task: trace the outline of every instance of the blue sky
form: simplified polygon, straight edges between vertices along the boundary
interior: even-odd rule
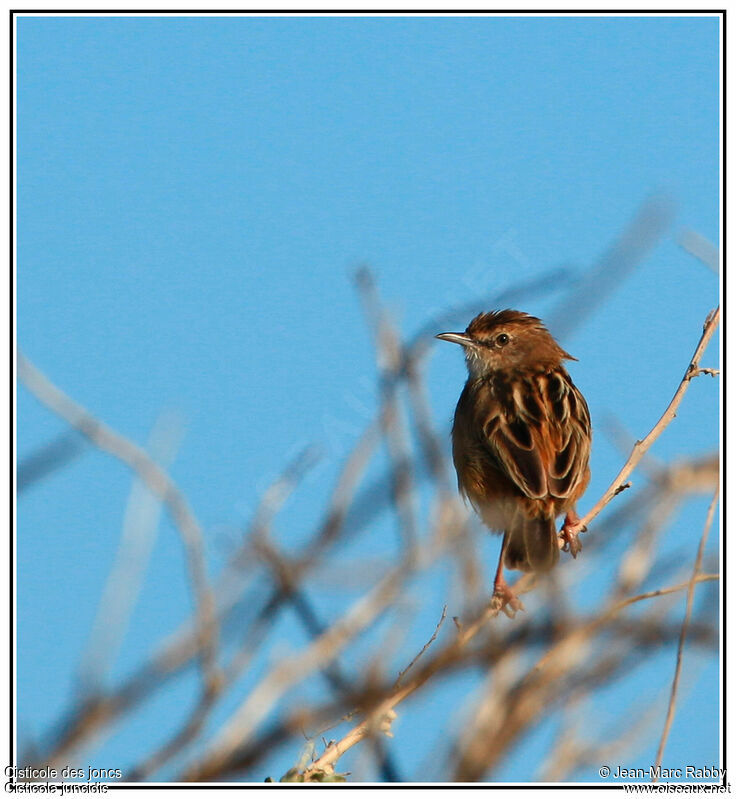
[[[64,390],[119,431],[144,444],[161,412],[176,410],[187,429],[171,471],[206,527],[213,574],[265,486],[305,444],[322,444],[325,461],[286,510],[280,533],[285,547],[301,540],[318,514],[340,461],[348,451],[376,394],[373,347],[354,288],[353,270],[368,263],[404,335],[415,333],[438,309],[483,297],[557,266],[585,268],[597,259],[647,198],[660,193],[673,201],[675,221],[650,256],[563,345],[580,360],[570,370],[589,401],[596,432],[587,508],[617,472],[622,457],[600,428],[612,413],[634,437],[641,437],[657,419],[679,380],[707,312],[718,303],[718,278],[676,244],[677,232],[689,227],[718,244],[718,19],[649,17],[643,18],[148,18],[20,17],[17,22],[17,335],[20,348]],[[73,678],[119,538],[130,478],[125,468],[100,453],[88,452],[23,496],[18,507],[18,716],[22,738],[43,735],[67,705]],[[189,602],[178,539],[164,518],[144,589],[114,674],[129,673],[153,643],[182,619]],[[675,723],[665,762],[718,761],[717,662],[705,660]],[[663,460],[706,452],[718,445],[718,383],[695,380],[676,420],[652,451]],[[429,728],[469,691],[469,682],[461,680],[402,714],[397,753],[407,779],[433,746]],[[135,760],[152,720],[172,715],[193,687],[184,679],[142,716],[101,744],[94,761],[125,767]],[[432,351],[426,373],[434,417],[447,428],[465,375],[460,354],[444,345]],[[23,458],[65,427],[20,387],[18,394],[18,454]],[[668,531],[668,546],[696,548],[708,499],[691,502]],[[438,573],[421,586],[426,626],[411,638],[425,640],[446,600],[447,580]],[[384,523],[359,539],[345,557],[391,552],[396,534]],[[531,299],[523,309],[544,317],[557,297]],[[482,549],[490,576],[497,541]],[[273,772],[296,757],[290,749],[271,765]],[[336,599],[312,592],[327,614]],[[630,685],[611,697],[612,706],[632,696]],[[274,636],[294,636],[287,619]],[[715,341],[705,365],[718,365]],[[511,764],[502,776],[519,779]]]

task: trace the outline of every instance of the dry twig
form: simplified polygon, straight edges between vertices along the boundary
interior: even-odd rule
[[[564,615],[560,609],[509,624],[501,619],[487,636],[493,608],[472,614],[433,646],[447,613],[445,608],[432,636],[393,683],[384,669],[361,666],[362,671],[342,673],[338,658],[349,643],[393,606],[411,577],[443,558],[456,560],[467,575],[483,560],[462,543],[460,533],[470,528],[452,488],[443,438],[437,436],[421,377],[421,358],[439,326],[436,319],[406,344],[386,316],[371,285],[362,286],[379,344],[380,406],[343,469],[323,517],[306,544],[296,552],[276,544],[269,534],[285,495],[297,485],[307,460],[296,463],[266,495],[241,543],[217,580],[214,609],[220,629],[237,618],[235,648],[213,687],[201,695],[177,731],[141,760],[131,776],[145,779],[197,738],[216,703],[251,663],[286,607],[292,607],[311,640],[301,651],[275,662],[208,744],[203,756],[180,758],[185,780],[218,780],[251,767],[308,726],[329,724],[354,707],[362,720],[310,764],[299,763],[297,779],[329,779],[340,757],[362,740],[381,746],[401,701],[459,669],[482,668],[495,682],[494,706],[507,713],[510,735],[490,742],[492,763],[528,728],[539,721],[540,699],[548,698],[547,707],[610,682],[631,662],[632,652],[652,649],[685,633],[665,623],[660,610],[673,600],[657,602],[657,610],[634,619],[618,617],[631,604],[688,589],[689,604],[695,584],[718,579],[718,575],[693,573],[691,581],[627,598],[656,564],[652,529],[665,523],[655,512],[666,499],[674,507],[700,485],[712,480],[712,463],[705,470],[667,469],[631,502],[624,500],[605,520],[612,533],[647,516],[636,540],[647,554],[644,569],[621,571],[611,596],[584,618]],[[405,560],[333,622],[323,621],[309,602],[308,576],[335,571],[325,558],[335,544],[357,536],[379,513],[393,512],[403,534]],[[138,673],[90,705],[73,708],[70,724],[53,744],[48,759],[58,761],[73,745],[87,744],[116,718],[135,707],[206,651],[211,643],[201,636],[198,621],[163,644]],[[140,459],[136,446],[98,422],[46,380],[20,355],[19,374],[46,403],[95,444],[120,458],[147,482],[158,486],[157,495],[173,515],[185,542],[202,533],[176,486]],[[717,311],[707,323],[690,367],[662,418],[643,442],[638,442],[620,475],[581,524],[591,521],[628,484],[626,479],[673,416],[691,379],[700,374],[717,375],[717,370],[700,367],[699,360],[718,322]],[[630,230],[595,268],[619,272],[621,256],[629,269],[662,230]],[[283,702],[287,691],[311,677],[325,675],[334,694],[314,707]],[[565,286],[558,275],[551,274],[472,305],[505,304]],[[382,434],[391,460],[388,476],[361,486]],[[414,508],[421,481],[429,477],[433,493],[427,535]],[[579,660],[595,635],[613,636],[621,651],[603,653],[588,664]],[[712,626],[697,619],[689,622],[689,642],[712,644]],[[480,748],[481,757],[469,767],[468,774],[482,773],[488,749]],[[366,662],[384,665],[388,658],[380,644]],[[520,594],[530,589],[533,580],[524,576],[514,587]],[[399,400],[408,397],[408,424],[404,426]],[[511,680],[498,680],[505,664],[512,663]],[[535,665],[528,658],[540,645],[543,650]],[[386,485],[393,489],[393,502],[385,502]]]
[[[395,683],[396,688],[400,687],[401,682],[403,678],[417,662],[436,639],[440,629],[446,617],[447,611],[447,604],[443,608],[441,616],[432,635],[422,648],[406,667],[399,674]]]
[[[98,448],[109,453],[132,469],[155,496],[164,503],[180,533],[185,548],[189,573],[197,609],[195,625],[202,659],[204,691],[209,692],[219,683],[220,675],[216,660],[218,629],[214,598],[207,574],[202,529],[184,495],[168,474],[140,447],[94,417],[91,413],[60,390],[22,353],[17,353],[17,375],[32,393],[46,406],[92,442]]]
[[[687,586],[687,597],[686,610],[679,637],[675,670],[672,683],[670,699],[663,731],[656,756],[654,776],[652,782],[656,781],[656,776],[661,766],[666,744],[674,718],[677,695],[681,672],[684,647],[691,619],[695,585],[702,575],[699,574],[702,562],[705,547],[714,516],[719,497],[719,489],[717,488],[709,507],[703,531],[701,536],[695,561],[693,567],[692,575]]]
[[[611,500],[625,488],[627,479],[636,467],[647,451],[675,417],[678,408],[689,386],[691,380],[701,372],[699,364],[703,354],[720,321],[720,308],[716,308],[705,320],[701,337],[684,375],[672,399],[659,420],[645,438],[636,442],[628,459],[609,487],[593,507],[573,528],[574,534],[583,531]]]
[[[406,685],[395,689],[374,704],[373,710],[365,710],[365,718],[342,738],[333,744],[309,767],[308,772],[323,771],[334,767],[343,754],[370,735],[379,721],[386,718],[397,706],[421,687],[432,677],[456,661],[457,657],[490,619],[498,614],[487,608],[475,621],[460,630],[457,636],[442,650]],[[631,605],[645,600],[678,592],[688,587],[689,583],[683,583],[678,585],[643,593],[623,600],[610,607],[605,615],[583,623],[574,629],[560,642],[553,647],[536,665],[531,673],[541,670],[561,653],[563,648],[571,648],[571,634],[581,639],[589,637],[595,630],[613,620],[620,611]],[[698,575],[696,582],[718,580],[718,575]],[[519,583],[526,583],[525,578],[521,578],[514,587],[515,593],[520,593]]]

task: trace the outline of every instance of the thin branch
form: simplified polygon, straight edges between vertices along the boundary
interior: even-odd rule
[[[677,243],[686,251],[693,256],[710,269],[716,274],[719,274],[720,258],[719,249],[706,238],[696,231],[689,229],[682,230],[677,238]]]
[[[717,581],[721,578],[719,574],[711,573],[706,574],[699,574],[690,581],[681,583],[671,587],[644,592],[616,603],[607,613],[607,615],[615,615],[621,610],[633,604],[647,599],[659,597],[678,592],[693,585],[705,582]]]
[[[372,733],[376,726],[388,718],[397,706],[424,684],[447,663],[453,661],[455,656],[479,631],[488,620],[499,614],[491,611],[489,606],[472,624],[461,628],[456,639],[437,655],[434,660],[407,685],[396,689],[382,700],[365,718],[339,741],[333,744],[310,766],[304,776],[321,771],[328,771],[333,768],[342,755]],[[609,621],[621,610],[636,602],[673,593],[687,588],[690,583],[683,583],[678,585],[637,595],[615,604],[601,617],[597,617],[590,623],[581,626],[590,629],[585,632],[589,635],[592,629]],[[555,645],[538,663],[532,671],[540,670],[548,660],[549,655],[568,643],[567,639]],[[702,582],[719,579],[718,575],[708,574],[698,576],[695,582]],[[523,592],[516,586],[527,583],[523,576],[513,588],[516,594]]]
[[[401,373],[404,347],[398,332],[390,321],[382,305],[372,273],[366,266],[356,273],[356,282],[368,322],[373,332],[376,344],[376,357],[379,374],[380,404],[382,409],[380,420],[391,463],[391,490],[405,550],[411,555],[417,546],[418,532],[415,503],[413,467],[407,431],[398,397],[398,377]]]
[[[113,690],[89,703],[77,704],[57,726],[58,731],[50,752],[31,764],[40,766],[63,763],[75,747],[92,737],[100,728],[111,724],[143,702],[201,655],[203,643],[194,624],[189,619],[159,646],[157,650],[134,674]],[[303,555],[295,560],[292,577],[295,587],[313,569],[318,559],[340,536],[353,498],[379,437],[379,425],[373,424],[366,429],[342,467],[323,519],[308,542],[303,547]],[[232,673],[238,674],[256,651],[255,640],[261,641],[272,625],[277,612],[287,606],[288,597],[280,588],[275,588],[265,600],[255,622],[256,628],[249,637],[244,657],[235,656],[237,662],[226,666],[218,683],[230,684]],[[218,627],[224,626],[228,616],[237,606],[238,597],[228,587],[232,573],[245,559],[245,545],[233,556],[217,580],[218,604]],[[206,704],[211,705],[218,691],[208,692]],[[192,719],[201,717],[199,706],[192,710]],[[185,725],[190,731],[195,728],[187,721]],[[162,747],[168,751],[168,743]],[[295,469],[296,463],[288,468]]]
[[[85,443],[79,436],[76,431],[67,431],[41,447],[22,459],[17,465],[16,489],[19,494],[31,487],[36,483],[66,465],[81,454],[85,448]]]
[[[133,470],[151,491],[165,504],[181,536],[185,549],[189,573],[196,605],[196,628],[200,643],[205,691],[211,690],[219,680],[216,658],[218,634],[214,597],[208,580],[202,530],[184,495],[171,478],[143,449],[96,418],[82,406],[59,389],[22,353],[17,353],[17,376],[40,402],[63,419],[100,449],[109,453]]]
[[[374,682],[358,686],[349,700],[310,708],[301,706],[272,721],[258,737],[241,747],[218,769],[200,771],[187,775],[191,781],[214,781],[251,768],[270,754],[274,747],[295,735],[303,736],[303,729],[308,726],[327,725],[333,728],[336,717],[342,715],[345,722],[356,716],[354,711],[344,717],[345,707],[360,708],[364,716],[372,714],[370,728],[358,736],[356,742],[382,731],[377,720],[390,721],[391,712],[380,714],[372,710],[396,693],[392,683],[387,683],[382,691]],[[530,619],[512,627],[506,626],[501,634],[492,636],[477,648],[459,650],[453,641],[424,665],[420,665],[412,681],[424,686],[429,678],[447,676],[458,670],[479,669],[486,674],[495,669],[500,661],[510,650],[533,651],[540,645],[547,645],[558,637],[559,631],[554,619],[543,619],[536,625]],[[657,647],[678,639],[679,625],[675,629],[657,622],[653,614],[646,614],[628,619],[625,623],[611,623],[610,630],[614,637],[623,641],[633,637],[635,657],[630,666],[641,663],[644,651],[655,651]],[[690,637],[691,643],[712,646],[717,640],[717,635],[710,625],[692,623]],[[337,759],[339,752],[332,753],[333,742],[325,753],[330,759],[315,764],[315,776],[319,778],[319,770],[329,774],[329,763]],[[569,689],[580,687],[568,674],[564,688]],[[675,593],[666,589],[663,593]],[[665,618],[659,612],[657,618]]]
[[[80,689],[85,696],[98,695],[103,689],[105,678],[124,639],[132,611],[135,606],[156,537],[161,513],[161,500],[149,491],[146,485],[134,474],[127,504],[124,512],[121,535],[116,556],[100,599],[86,651],[82,656],[79,668]],[[176,414],[167,413],[160,416],[156,421],[148,442],[148,449],[152,457],[164,468],[170,467],[183,435],[183,420]]]
[[[684,648],[692,613],[695,585],[698,579],[705,547],[714,516],[719,497],[719,488],[717,488],[709,507],[703,531],[700,540],[691,578],[688,584],[686,611],[680,633],[677,652],[675,671],[672,683],[671,694],[664,728],[659,745],[655,765],[654,776],[652,782],[656,782],[656,776],[662,763],[664,751],[674,718],[677,695],[681,673]]]
[[[570,635],[578,635],[587,637],[596,629],[603,626],[622,610],[641,601],[667,595],[681,591],[689,587],[690,581],[668,587],[641,593],[615,602],[592,619],[582,624],[576,629],[571,631]],[[535,666],[535,670],[543,669],[556,652],[555,647],[543,656]],[[695,583],[714,581],[721,579],[718,574],[701,574],[695,579]]]
[[[306,475],[318,462],[322,455],[320,448],[314,445],[309,445],[300,451],[297,455],[286,467],[276,480],[266,489],[261,497],[250,524],[249,534],[244,538],[252,537],[256,542],[267,537],[274,520]]]
[[[278,513],[308,472],[317,462],[321,453],[317,446],[309,445],[299,452],[264,492],[254,512],[247,531],[243,537],[243,543],[233,555],[218,581],[218,590],[222,592],[227,577],[231,578],[248,566],[265,563],[273,575],[276,592],[258,615],[254,623],[244,636],[239,649],[222,669],[222,676],[217,690],[205,696],[194,706],[181,726],[167,741],[128,772],[127,779],[137,781],[147,778],[185,747],[191,744],[200,733],[219,697],[231,686],[244,670],[272,627],[274,614],[288,599],[302,620],[307,600],[297,583],[303,571],[283,558],[269,538],[269,532]],[[326,671],[328,678],[335,673]]]
[[[421,383],[420,358],[431,338],[404,345],[396,335],[394,342],[381,341],[384,354],[395,345],[383,370],[381,406],[345,466],[332,499],[306,545],[294,551],[273,549],[267,535],[284,497],[299,478],[299,469],[263,498],[264,513],[256,513],[252,527],[214,585],[219,625],[223,638],[236,630],[235,653],[228,665],[224,659],[216,690],[200,697],[183,727],[138,769],[137,777],[143,779],[201,735],[216,700],[223,696],[235,711],[222,727],[215,728],[204,752],[190,750],[177,767],[189,780],[219,779],[270,755],[279,743],[299,734],[306,724],[328,724],[350,707],[362,722],[312,765],[301,764],[308,772],[329,774],[343,752],[361,740],[380,745],[401,700],[433,685],[456,669],[481,668],[487,673],[505,651],[521,652],[525,657],[539,646],[555,649],[561,636],[584,648],[595,641],[574,637],[584,629],[588,636],[626,634],[636,622],[644,646],[662,645],[651,619],[610,621],[615,614],[635,602],[684,590],[689,582],[621,600],[643,583],[634,581],[586,617],[567,621],[555,607],[547,616],[508,626],[503,620],[489,632],[490,608],[471,616],[437,641],[445,610],[432,637],[399,676],[374,673],[367,667],[324,705],[309,709],[294,691],[294,708],[287,692],[303,680],[323,672],[330,678],[346,645],[393,604],[408,575],[399,573],[383,598],[377,585],[327,629],[305,601],[304,582],[336,543],[356,536],[379,513],[401,514],[418,494],[422,479],[432,478],[436,511],[429,514],[428,525],[438,532],[419,536],[418,562],[434,562],[428,555],[451,550],[457,556],[460,520],[449,505],[460,505],[447,478],[443,438],[437,438]],[[187,626],[148,660],[143,670],[88,706],[79,705],[72,715],[72,729],[62,729],[62,743],[89,744],[97,731],[165,685],[166,680],[196,659],[203,651],[196,608]],[[248,685],[256,688],[245,698],[225,693],[257,654],[274,628],[280,612],[291,603],[313,639],[308,646],[249,676]],[[411,431],[416,431],[420,453],[412,452],[413,438],[400,442],[386,476],[365,486],[367,467],[380,437],[392,433],[385,400],[396,400],[406,384],[409,390]],[[557,678],[563,690],[558,699],[563,702],[571,676],[558,677],[569,651],[557,649],[558,657],[541,676],[532,674],[528,697]],[[626,497],[606,519],[606,526],[627,522],[643,510],[637,494],[631,504]],[[583,673],[583,688],[610,680],[612,665],[604,659],[599,667]],[[260,580],[246,596],[246,581],[252,570],[261,575],[264,558],[270,566],[266,589]],[[698,644],[703,625],[695,617],[689,625],[688,645]],[[681,632],[678,620],[668,627],[666,641],[675,641]],[[716,372],[697,365],[685,379]],[[385,662],[385,647],[373,646],[376,663]],[[531,584],[527,575],[514,586],[520,593]],[[718,579],[718,575],[697,575],[693,584]],[[221,748],[222,734],[229,726],[233,737]],[[394,503],[386,501],[386,488],[394,483]],[[669,607],[677,598],[656,602],[656,610]],[[411,477],[402,495],[399,477]],[[411,520],[417,533],[423,533],[417,517]],[[531,293],[531,286],[521,287],[518,294]],[[531,714],[527,723],[536,723],[540,717]],[[443,493],[450,494],[452,501],[442,502]],[[606,546],[599,535],[593,545]],[[381,571],[394,573],[394,563]],[[627,516],[620,511],[631,506]]]
[[[385,576],[371,591],[353,604],[346,613],[321,635],[300,652],[277,663],[251,691],[225,724],[209,746],[202,762],[187,770],[183,778],[186,781],[201,781],[207,779],[206,775],[219,772],[228,763],[229,757],[252,736],[257,727],[288,689],[328,663],[357,635],[367,627],[393,600],[403,584],[406,570],[402,564]]]
[[[419,652],[406,667],[399,674],[395,683],[395,688],[399,687],[403,678],[406,674],[416,663],[422,656],[436,639],[440,629],[446,617],[447,611],[447,605],[444,605],[441,616],[432,635]]]
[[[578,533],[584,530],[588,525],[618,493],[625,489],[628,478],[650,447],[672,421],[692,379],[701,373],[699,362],[719,323],[720,317],[720,306],[708,315],[705,321],[701,337],[684,375],[672,399],[659,420],[643,440],[636,442],[628,459],[607,490],[589,512],[574,525],[573,532]]]

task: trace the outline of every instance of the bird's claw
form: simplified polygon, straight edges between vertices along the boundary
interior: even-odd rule
[[[496,584],[494,588],[494,593],[491,600],[491,607],[495,614],[502,612],[509,618],[514,618],[518,611],[525,611],[524,604],[505,583],[500,585]]]
[[[566,525],[562,530],[560,534],[560,538],[564,542],[562,546],[562,550],[571,554],[574,559],[582,549],[582,545],[576,532],[571,531]],[[585,527],[581,532],[585,530]]]
[[[578,537],[578,533],[587,531],[587,527],[583,526],[578,530],[580,519],[575,515],[568,513],[559,535],[562,542],[562,550],[571,554],[575,559],[582,549],[582,545]]]

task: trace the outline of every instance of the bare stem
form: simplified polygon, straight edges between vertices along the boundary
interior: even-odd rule
[[[700,540],[691,578],[688,584],[686,611],[679,637],[675,669],[666,719],[657,754],[653,782],[657,779],[656,775],[661,767],[664,751],[674,718],[678,690],[682,667],[683,652],[692,613],[695,585],[698,580],[705,547],[714,516],[719,497],[719,487],[717,487],[709,507],[703,531]]]
[[[367,737],[371,735],[384,719],[391,718],[396,706],[422,686],[435,673],[440,669],[449,655],[464,647],[480,630],[488,620],[496,615],[487,609],[468,627],[461,628],[455,640],[436,656],[434,662],[435,668],[429,668],[403,687],[398,687],[339,741],[329,746],[320,758],[314,761],[305,772],[305,781],[312,774],[333,769],[339,758],[347,751]],[[717,574],[701,574],[693,581],[641,594],[621,601],[612,606],[602,617],[595,619],[597,625],[613,618],[618,612],[637,602],[669,594],[689,588],[691,584],[720,579]],[[546,661],[546,656],[535,667],[540,669]],[[524,583],[523,577],[516,584]]]
[[[188,569],[197,610],[196,626],[200,643],[205,691],[210,692],[219,682],[219,672],[216,665],[216,656],[218,635],[214,596],[208,581],[202,530],[184,495],[171,478],[143,449],[95,417],[86,409],[63,392],[24,355],[18,351],[17,360],[18,377],[39,401],[87,438],[94,445],[110,454],[131,468],[154,495],[166,506],[182,538],[187,558]]]
[[[636,442],[627,461],[605,492],[592,509],[573,526],[572,533],[579,533],[598,515],[615,496],[625,490],[628,478],[647,451],[675,417],[678,408],[693,378],[710,370],[701,369],[699,364],[703,354],[719,323],[720,317],[720,307],[708,314],[704,324],[702,335],[681,381],[672,399],[659,420],[645,438]]]

